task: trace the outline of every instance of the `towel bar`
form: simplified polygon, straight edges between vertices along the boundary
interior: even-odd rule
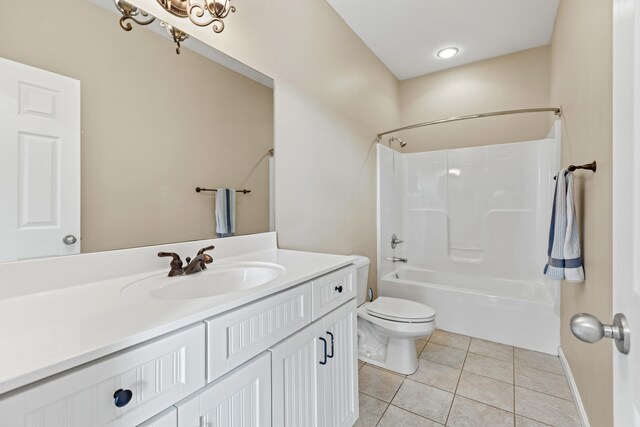
[[[217,189],[208,189],[206,188],[196,187],[195,191],[199,193],[199,192],[208,191],[217,192]],[[237,194],[238,193],[246,194],[251,193],[251,190],[243,189],[241,190],[236,190]]]
[[[588,170],[590,170],[595,173],[597,169],[597,164],[595,160],[591,163],[582,165],[570,165],[567,169],[567,170],[572,172],[579,169]],[[555,181],[556,177],[554,177]]]

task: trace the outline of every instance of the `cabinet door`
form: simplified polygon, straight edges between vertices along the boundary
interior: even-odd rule
[[[272,356],[273,426],[300,427],[315,427],[325,425],[319,422],[319,402],[323,397],[321,392],[323,379],[320,368],[325,367],[319,364],[322,360],[323,347],[319,343],[318,336],[319,324],[312,324],[270,349]]]
[[[138,427],[178,427],[177,416],[177,408],[172,406],[168,409],[139,425]]]
[[[357,346],[356,301],[352,300],[334,311],[326,315],[322,320],[322,328],[320,336],[326,337],[328,344],[328,360],[326,365],[322,366],[324,403],[323,411],[325,419],[325,426],[332,427],[352,426],[359,416],[357,366]]]
[[[177,405],[178,409],[178,427],[266,427],[271,426],[271,368],[270,353],[266,352],[209,385],[192,397]]]

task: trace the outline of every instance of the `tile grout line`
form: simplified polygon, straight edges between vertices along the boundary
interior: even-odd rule
[[[410,410],[397,405],[389,404],[388,407],[392,406],[399,409],[417,416],[421,418],[432,422],[444,427],[444,425],[439,422],[432,419],[423,415],[417,413]]]
[[[388,410],[391,405],[389,402],[385,408],[385,409],[378,420],[375,425],[375,427],[378,427],[380,423],[384,417],[384,416]]]
[[[512,355],[513,377],[513,424],[515,427],[517,422],[516,405],[516,369],[515,365],[516,361],[515,354],[515,348],[513,348]]]
[[[458,388],[460,383],[464,367],[465,364],[469,353],[468,348],[470,347],[471,339],[467,348],[467,349],[463,363],[460,370],[460,374],[454,390],[453,397],[447,416],[445,420],[445,426],[446,426],[449,420],[455,399],[458,394],[457,393]]]

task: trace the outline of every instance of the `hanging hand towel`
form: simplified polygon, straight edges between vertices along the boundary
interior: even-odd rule
[[[232,189],[224,188],[217,189],[215,204],[216,203],[215,209],[216,223],[216,233],[218,237],[226,237],[233,236],[235,232],[235,222],[236,200],[236,191]]]
[[[573,197],[573,173],[563,169],[556,177],[556,185],[549,233],[548,262],[544,270],[544,274],[556,280],[565,280],[573,282],[584,282],[584,270],[581,255],[580,244]]]

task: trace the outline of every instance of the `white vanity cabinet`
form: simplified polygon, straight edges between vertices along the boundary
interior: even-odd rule
[[[205,326],[201,323],[187,329],[118,353],[85,366],[69,371],[0,399],[0,426],[15,427],[88,427],[92,426],[129,427],[135,426],[169,407],[176,402],[188,396],[204,386]]]
[[[356,307],[354,283],[355,267],[348,266],[198,322],[193,325],[0,396],[0,427],[267,427],[271,426],[330,427],[350,427],[358,418]]]
[[[264,353],[204,388],[193,396],[178,404],[178,427],[266,427],[271,426],[271,369],[270,352]]]
[[[291,427],[333,427],[352,426],[358,417],[356,301],[352,299],[334,311],[329,313],[309,326],[270,349],[272,356],[272,378],[273,425]]]

